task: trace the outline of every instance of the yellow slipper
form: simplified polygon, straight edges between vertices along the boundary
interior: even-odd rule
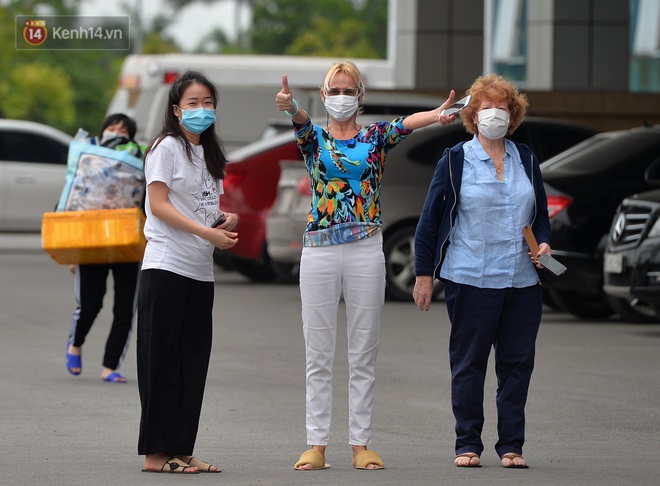
[[[326,463],[322,454],[315,450],[311,449],[306,451],[301,455],[299,461],[294,465],[294,469],[302,471],[319,470],[326,469],[330,467],[330,465]],[[312,465],[312,469],[304,469],[299,466],[307,465],[308,464]]]
[[[370,450],[366,450],[359,453],[353,460],[353,467],[357,469],[372,470],[377,470],[384,469],[384,464],[381,458],[377,452]],[[367,467],[372,464],[379,466],[377,467]]]

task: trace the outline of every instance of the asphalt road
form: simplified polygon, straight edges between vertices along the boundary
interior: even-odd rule
[[[252,284],[237,274],[217,271],[213,354],[196,450],[198,456],[223,467],[221,475],[201,474],[189,477],[140,473],[142,459],[136,452],[139,406],[135,372],[135,338],[121,370],[130,382],[121,386],[100,381],[102,351],[110,321],[110,296],[83,349],[83,374],[76,378],[66,373],[64,352],[74,304],[72,275],[41,251],[38,237],[0,235],[0,440],[3,469],[0,475],[1,485],[142,485],[171,484],[280,485],[514,485],[660,485],[660,379],[660,325],[626,325],[615,321],[583,322],[548,309],[544,316],[538,341],[537,363],[527,408],[527,442],[524,452],[531,466],[527,471],[501,469],[495,451],[494,372],[488,372],[483,468],[462,470],[453,466],[453,420],[450,409],[447,343],[449,327],[444,304],[436,302],[428,313],[421,313],[410,303],[386,303],[379,356],[373,449],[379,451],[388,467],[382,471],[360,471],[350,468],[351,455],[347,440],[347,378],[345,334],[340,332],[335,368],[334,423],[327,458],[332,468],[316,472],[297,472],[291,467],[306,447],[304,424],[304,358],[298,289],[294,286]]]

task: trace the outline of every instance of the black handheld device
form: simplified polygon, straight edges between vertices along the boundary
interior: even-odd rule
[[[214,228],[215,228],[222,224],[226,221],[226,215],[223,213],[221,213],[217,219],[212,223],[211,227]]]

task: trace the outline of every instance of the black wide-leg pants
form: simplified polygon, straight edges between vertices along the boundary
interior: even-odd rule
[[[138,454],[143,455],[163,452],[174,455],[192,455],[197,433],[210,357],[212,338],[212,313],[215,283],[198,281],[163,270],[142,270],[138,293],[137,358],[138,384],[142,409],[138,445]]]

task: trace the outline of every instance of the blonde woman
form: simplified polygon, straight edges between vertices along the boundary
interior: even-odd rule
[[[381,469],[385,466],[378,453],[367,449],[371,442],[375,386],[375,367],[385,286],[385,263],[382,245],[380,202],[380,184],[387,154],[413,130],[436,123],[448,124],[456,117],[440,115],[441,110],[453,102],[454,94],[439,108],[365,126],[357,122],[359,107],[366,93],[365,82],[358,68],[350,61],[332,64],[326,75],[319,93],[328,113],[328,125],[324,127],[312,123],[308,115],[291,94],[286,74],[282,79],[282,88],[276,97],[277,108],[291,117],[299,148],[304,157],[312,191],[312,204],[303,241],[300,276],[303,330],[306,347],[306,417],[307,443],[310,447],[295,465],[296,470],[315,470],[328,468],[325,455],[329,440],[332,408],[332,374],[336,339],[338,306],[342,294],[346,305],[349,371],[349,440],[353,453],[353,467],[364,469]]]

